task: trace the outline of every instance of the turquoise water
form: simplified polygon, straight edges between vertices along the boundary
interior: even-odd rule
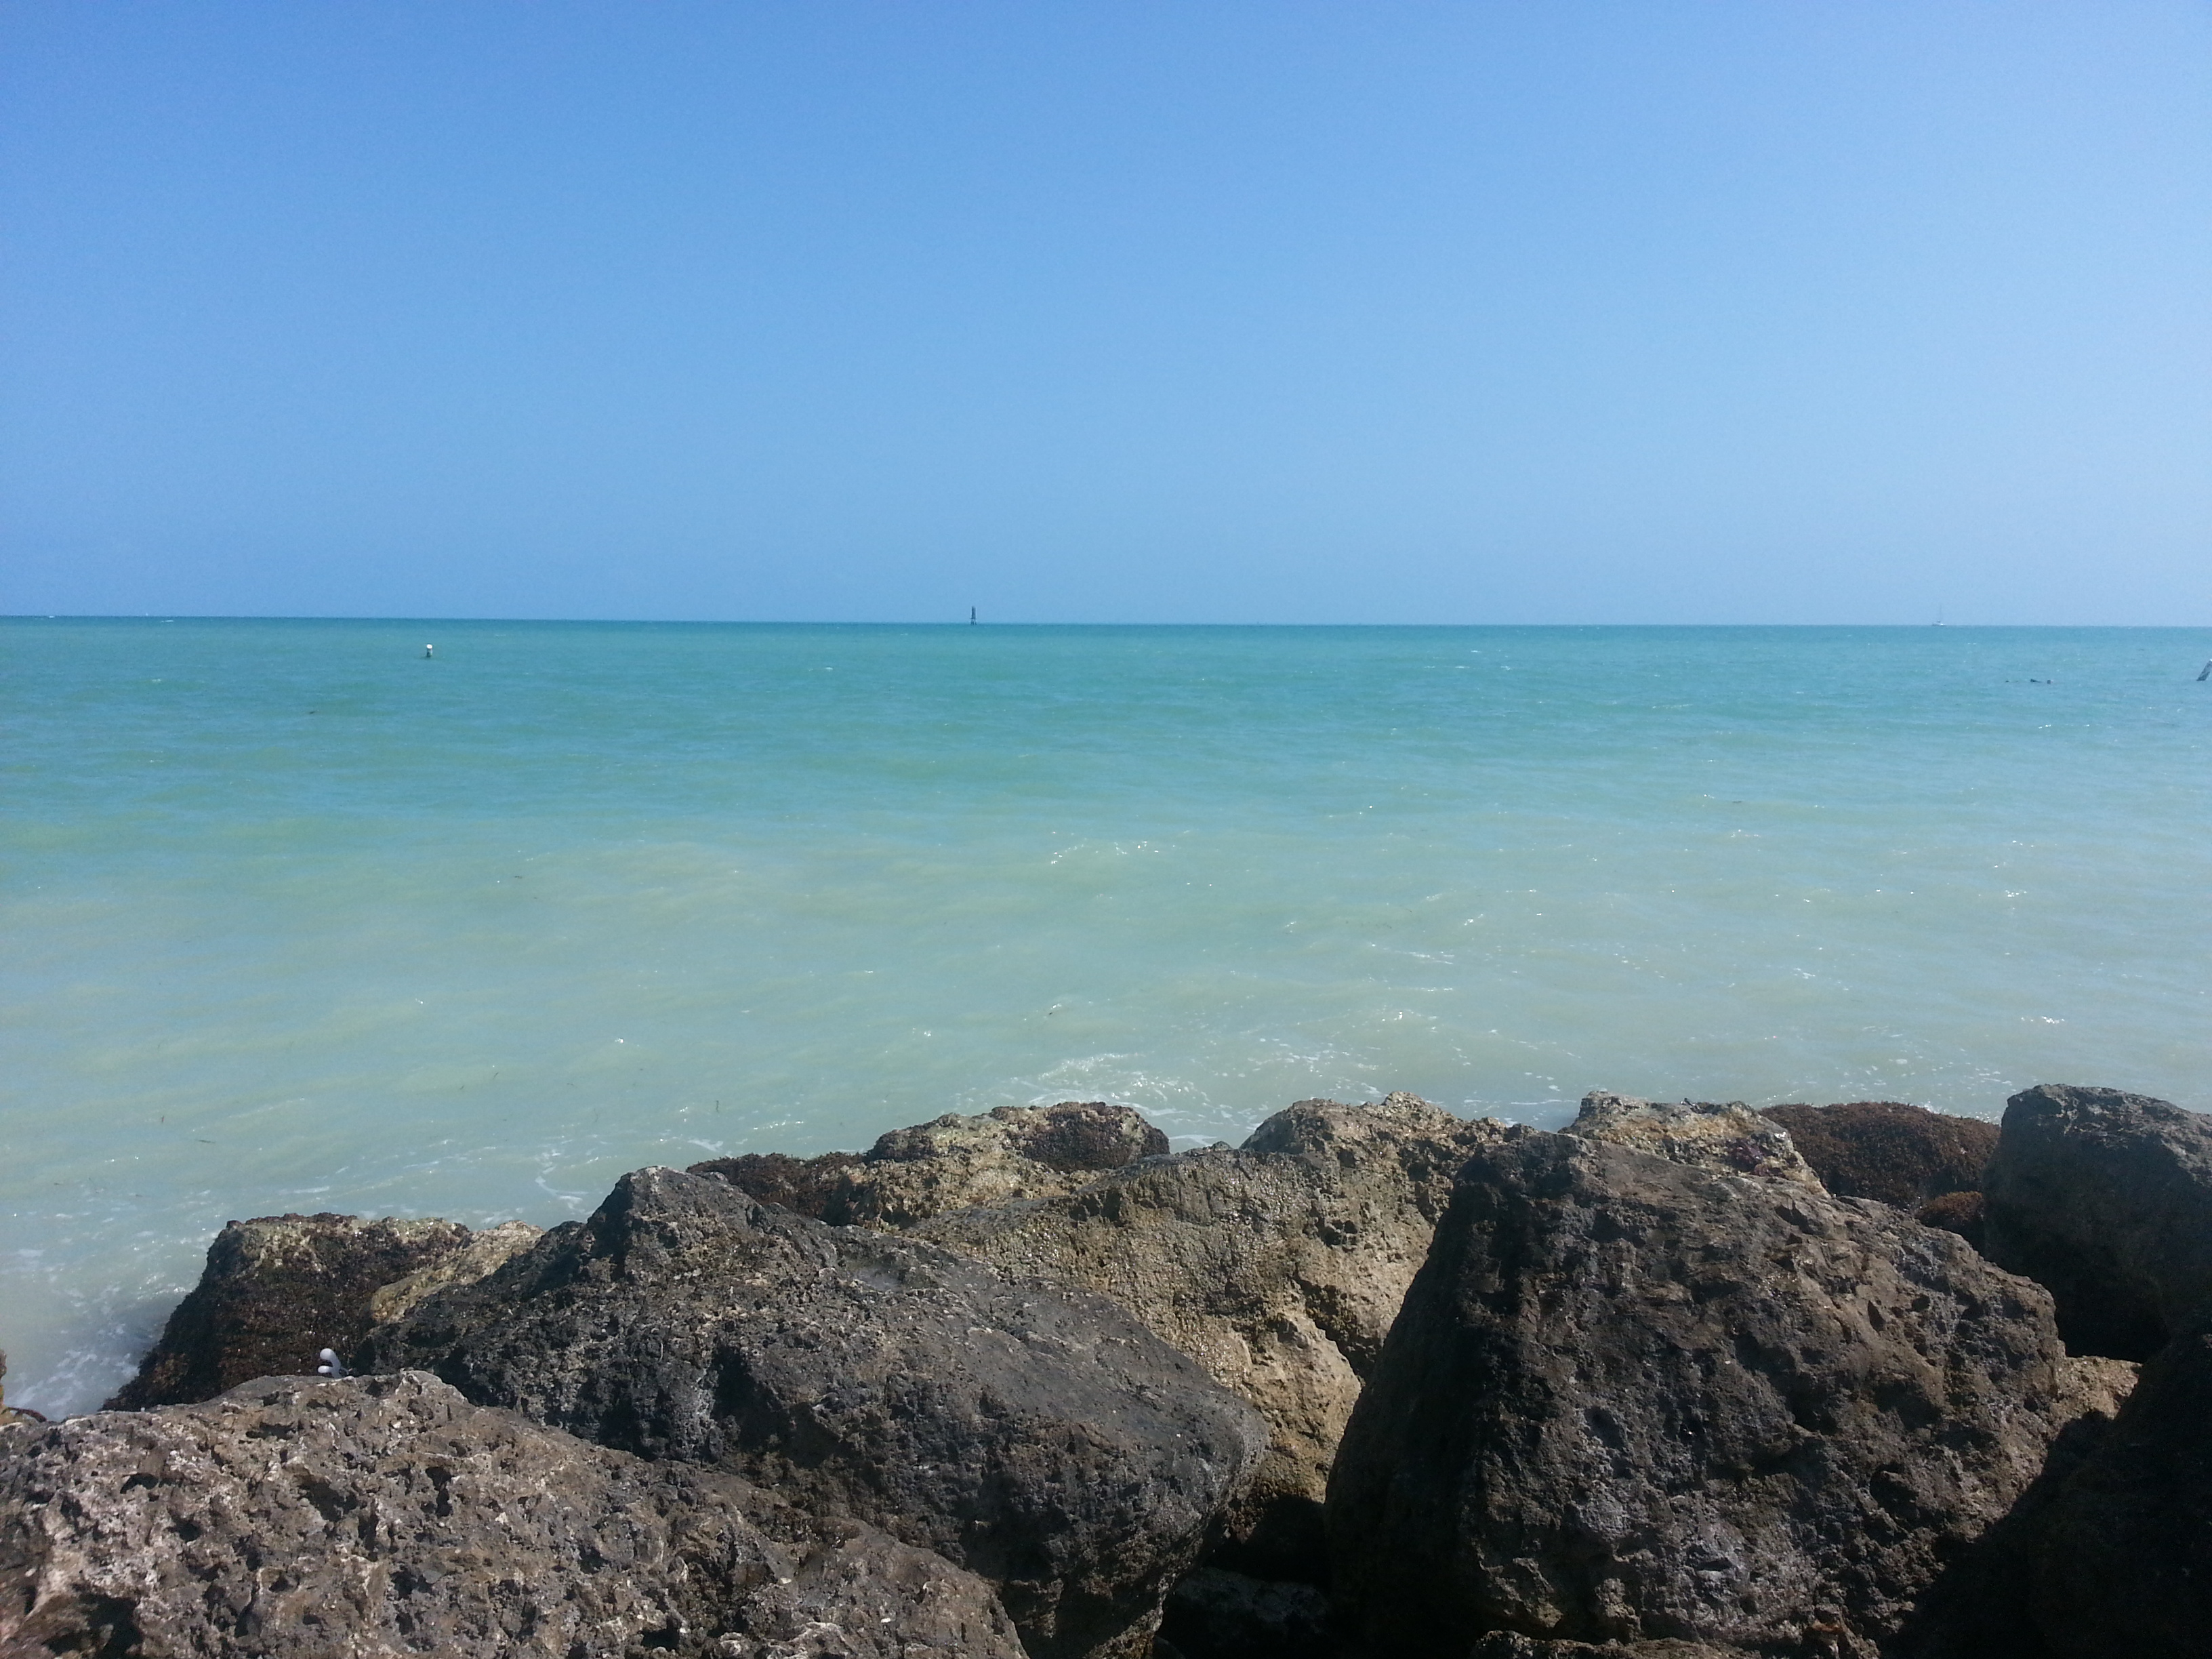
[[[1586,1089],[1767,1102],[1900,1097],[1986,1116],[2035,1079],[2106,1082],[2212,1106],[2212,630],[893,628],[19,620],[0,623],[5,1000],[0,1000],[0,1328],[12,1401],[81,1410],[122,1379],[225,1218],[296,1208],[555,1221],[587,1211],[622,1170],[736,1151],[860,1147],[887,1127],[1008,1102],[1105,1097],[1139,1105],[1183,1146],[1236,1138],[1293,1098],[1408,1089],[1454,1109],[1555,1123]]]

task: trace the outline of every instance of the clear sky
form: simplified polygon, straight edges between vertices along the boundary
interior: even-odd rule
[[[2212,5],[2143,0],[597,0],[0,1],[0,611],[902,620],[1377,622],[2212,623]]]

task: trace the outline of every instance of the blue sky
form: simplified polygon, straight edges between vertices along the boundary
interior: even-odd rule
[[[1686,0],[1488,3],[0,3],[0,611],[898,620],[1412,622],[2212,623],[2212,8],[2201,4]]]

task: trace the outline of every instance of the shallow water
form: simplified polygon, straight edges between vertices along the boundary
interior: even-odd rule
[[[1988,1116],[2030,1081],[2105,1082],[2211,1106],[2212,768],[2212,630],[947,628],[17,620],[0,623],[5,1001],[0,1004],[0,1341],[11,1353],[9,1399],[50,1411],[86,1409],[122,1380],[226,1218],[297,1209],[555,1221],[586,1212],[623,1170],[737,1151],[861,1147],[886,1127],[1004,1103],[1105,1097],[1140,1106],[1183,1146],[1235,1139],[1291,1099],[1410,1090],[1455,1109],[1556,1123],[1586,1089],[1769,1102],[1896,1097]]]

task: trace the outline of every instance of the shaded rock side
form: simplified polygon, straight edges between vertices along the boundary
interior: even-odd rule
[[[2035,1631],[2055,1659],[2145,1659],[2146,1656],[2201,1653],[2212,1646],[2212,1328],[2200,1327],[2172,1341],[2143,1367],[2140,1381],[2094,1449],[2037,1519],[2029,1603]]]
[[[1924,1225],[1943,1229],[1959,1235],[1980,1251],[1985,1244],[1984,1220],[1987,1200],[1980,1191],[1954,1191],[1930,1200],[1914,1212],[1915,1218]]]
[[[106,1404],[110,1410],[204,1401],[244,1381],[266,1375],[313,1374],[322,1347],[350,1354],[368,1332],[370,1298],[379,1288],[467,1249],[473,1237],[469,1228],[444,1219],[362,1218],[324,1212],[266,1217],[228,1223],[210,1244],[201,1279],[171,1314],[161,1337],[134,1376]]]
[[[1325,1594],[1310,1583],[1261,1580],[1226,1570],[1204,1566],[1176,1585],[1169,1598],[1160,1637],[1185,1659],[1336,1659],[1339,1650],[1332,1633],[1329,1605]]]
[[[1576,1121],[1564,1132],[1624,1146],[1692,1167],[1820,1186],[1820,1179],[1793,1145],[1790,1132],[1740,1103],[1664,1103],[1595,1091],[1583,1098]]]
[[[1080,1188],[1102,1173],[1170,1150],[1166,1136],[1133,1109],[1101,1103],[1065,1103],[1048,1107],[1001,1107],[978,1116],[947,1115],[926,1124],[887,1133],[864,1155],[835,1152],[805,1160],[766,1153],[709,1160],[691,1166],[689,1172],[722,1178],[759,1200],[834,1224],[898,1230],[946,1211],[1058,1195]]]
[[[2057,1300],[2060,1329],[2074,1350],[2142,1361],[2212,1306],[2212,1118],[2154,1098],[2103,1088],[2038,1085],[2011,1097],[1984,1180],[1984,1248],[1993,1260],[2049,1287]]]
[[[1169,1585],[1192,1565],[1210,1525],[1248,1477],[1264,1446],[1264,1426],[1249,1409],[1109,1303],[1010,1284],[980,1264],[900,1236],[834,1227],[762,1206],[720,1180],[651,1169],[626,1176],[590,1219],[556,1229],[486,1279],[433,1296],[373,1340],[378,1364],[429,1368],[476,1399],[643,1455],[726,1467],[823,1512],[847,1511],[981,1574],[998,1587],[1033,1659],[1142,1652]]]
[[[1106,1296],[1266,1416],[1268,1452],[1250,1489],[1225,1521],[1220,1563],[1268,1578],[1316,1576],[1327,1568],[1320,1510],[1339,1438],[1469,1152],[1502,1133],[1501,1125],[1462,1121],[1407,1094],[1370,1105],[1304,1101],[1267,1120],[1237,1152],[1220,1147],[1132,1165],[1059,1199],[939,1216],[915,1231],[1006,1273]]]
[[[1876,1203],[1835,1199],[1799,1184],[1719,1176],[1584,1138],[1518,1130],[1473,1157],[1346,1434],[1328,1493],[1339,1605],[1350,1604],[1375,1651],[1453,1652],[1488,1632],[1596,1643],[1675,1639],[1788,1654],[1886,1640],[1911,1613],[1914,1598],[2038,1474],[2048,1441],[2082,1407],[2043,1291],[1992,1267],[1959,1239]]]
[[[2102,1446],[2121,1408],[2136,1385],[2139,1366],[2103,1357],[2079,1357],[2067,1362],[2081,1414],[2065,1425],[2049,1447],[2042,1470],[2007,1512],[1923,1595],[1917,1614],[1890,1651],[1894,1659],[2055,1659],[2039,1629],[2034,1607],[2046,1571],[2040,1555],[2053,1504],[2073,1477]]]
[[[1978,1190],[1983,1170],[1997,1145],[1998,1126],[1981,1120],[1941,1114],[1905,1103],[1862,1102],[1826,1105],[1787,1104],[1765,1108],[1759,1115],[1788,1129],[1796,1149],[1831,1193],[1841,1197],[1868,1198],[1914,1210],[1947,1194]]]
[[[0,1655],[23,1659],[66,1653],[171,1659],[368,1659],[428,1654],[568,1659],[660,1653],[743,1659],[835,1654],[854,1659],[1021,1659],[1011,1624],[985,1583],[945,1561],[856,1524],[820,1527],[729,1476],[680,1464],[652,1464],[466,1401],[444,1383],[415,1374],[339,1380],[263,1378],[199,1406],[94,1416],[0,1435]]]

